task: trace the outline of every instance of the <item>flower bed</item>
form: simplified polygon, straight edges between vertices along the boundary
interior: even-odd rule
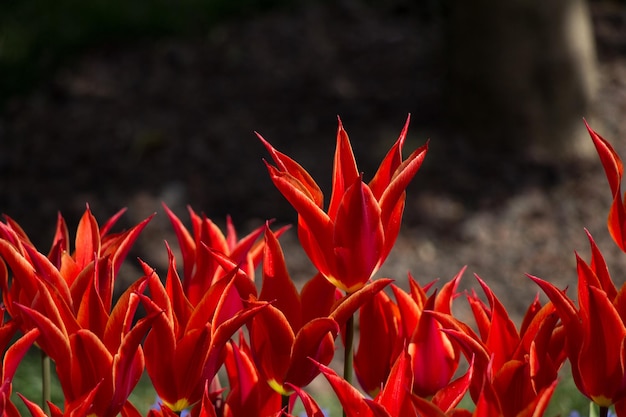
[[[236,416],[290,416],[299,401],[308,417],[324,415],[306,386],[320,374],[328,380],[347,416],[542,416],[559,382],[558,372],[568,360],[577,389],[596,404],[604,417],[612,406],[618,416],[626,416],[626,324],[626,299],[611,278],[602,254],[589,233],[590,262],[577,255],[578,290],[574,297],[544,279],[528,275],[528,285],[536,285],[551,300],[543,306],[536,297],[530,304],[519,328],[486,282],[476,275],[479,291],[460,292],[458,288],[464,269],[442,286],[434,282],[421,284],[409,276],[409,291],[396,286],[391,279],[375,278],[399,235],[407,188],[428,153],[427,143],[403,159],[402,152],[409,119],[369,183],[358,170],[347,133],[339,120],[330,199],[326,206],[322,191],[306,170],[259,135],[272,160],[265,163],[272,182],[298,213],[298,240],[318,272],[299,291],[289,276],[279,238],[286,228],[276,228],[269,222],[240,239],[229,219],[224,233],[211,220],[189,209],[191,228],[166,206],[162,206],[177,236],[182,258],[177,260],[166,243],[170,267],[162,274],[140,259],[143,274],[116,300],[112,294],[119,269],[150,217],[126,231],[112,232],[123,209],[100,226],[87,206],[72,245],[66,223],[60,214],[50,250],[46,254],[35,248],[22,228],[8,216],[0,226],[0,281],[5,319],[0,328],[0,346],[4,354],[0,392],[1,415],[20,415],[11,399],[13,377],[25,353],[34,345],[44,353],[46,363],[53,361],[65,399],[62,406],[20,397],[33,416],[139,416],[139,412],[128,399],[145,370],[159,398],[149,415]],[[626,213],[621,188],[623,164],[611,145],[587,126],[604,168],[614,200],[609,210],[608,229],[615,243],[626,253]],[[452,304],[462,295],[470,305],[474,320],[468,324],[453,315]],[[344,351],[343,371],[329,367],[339,345]],[[471,410],[458,407],[466,395],[474,402]],[[360,328],[358,342],[354,339],[356,323]],[[261,269],[261,279],[254,279],[257,266]],[[227,376],[222,382],[217,374],[221,371]]]

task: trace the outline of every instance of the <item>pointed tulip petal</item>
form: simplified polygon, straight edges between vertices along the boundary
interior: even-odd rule
[[[193,312],[193,307],[185,295],[181,281],[177,271],[175,258],[168,244],[165,245],[168,253],[168,273],[166,279],[166,293],[171,303],[172,313],[172,319],[175,319],[176,323],[176,327],[175,331],[178,331],[178,327],[185,328]]]
[[[321,409],[314,400],[307,392],[300,388],[294,385],[287,383],[288,388],[292,389],[300,399],[307,417],[325,417],[325,415]],[[291,408],[290,412],[294,411]]]
[[[455,297],[458,296],[457,291],[460,281],[464,273],[468,266],[463,266],[457,274],[450,281],[443,285],[437,296],[435,300],[435,304],[434,309],[441,312],[448,314],[452,314],[451,307],[452,309],[452,302]]]
[[[577,364],[584,382],[586,393],[590,398],[600,405],[605,406],[610,406],[619,398],[626,394],[626,384],[624,380],[624,373],[622,359],[622,350],[624,341],[626,337],[626,328],[620,318],[612,304],[603,291],[597,288],[589,287],[589,320],[583,323],[585,327],[585,334]],[[597,358],[603,358],[599,362]]]
[[[279,152],[268,143],[262,136],[257,133],[257,136],[262,142],[270,154],[272,158],[277,165],[280,171],[286,172],[295,178],[298,182],[302,184],[307,191],[307,193],[318,207],[322,209],[323,203],[323,195],[318,185],[304,168],[292,159],[284,154]]]
[[[16,393],[24,403],[26,407],[30,413],[32,417],[48,417],[48,415],[43,411],[39,405],[31,401],[25,397],[20,393]]]
[[[608,222],[608,227],[611,235],[616,244],[624,251],[626,251],[626,221],[626,211],[621,190],[621,184],[623,173],[623,166],[620,158],[609,142],[593,131],[585,121],[588,131],[595,146],[606,174],[613,196],[613,202],[609,213]]]
[[[447,417],[447,415],[436,405],[432,402],[422,398],[416,395],[411,395],[411,399],[417,411],[419,416],[428,417]],[[471,412],[469,415],[471,416]]]
[[[263,248],[263,244],[259,242],[259,239],[264,233],[267,226],[268,229],[271,222],[269,220],[265,226],[260,226],[241,239],[237,241],[235,236],[229,244],[229,256],[237,263],[244,265],[249,257],[251,262],[252,262],[250,271],[246,270],[247,274],[253,274],[260,258],[254,259],[255,248],[261,249]],[[234,228],[231,223],[230,227],[233,231],[234,235]]]
[[[61,263],[61,257],[63,252],[69,251],[70,240],[69,239],[69,233],[66,222],[60,212],[57,215],[57,223],[50,251],[48,257],[58,270],[60,269]]]
[[[142,415],[133,404],[128,401],[127,400],[124,404],[120,413],[122,417],[142,417]]]
[[[505,362],[511,358],[520,342],[520,338],[514,323],[510,318],[505,308],[485,282],[476,275],[476,278],[479,282],[488,299],[491,306],[491,317],[488,337],[485,343],[492,356],[493,365],[494,369],[499,369]]]
[[[2,377],[2,381],[12,380],[19,364],[31,346],[40,335],[39,329],[32,329],[26,333],[10,346],[4,355],[1,375]]]
[[[122,336],[130,331],[136,311],[138,307],[139,294],[143,293],[147,283],[145,279],[140,279],[127,288],[127,289],[118,299],[109,316],[105,327],[103,341],[109,351],[117,351],[122,340]],[[146,307],[147,301],[143,297],[144,307],[148,313],[151,313],[150,309]],[[151,300],[149,304],[154,304]],[[158,307],[153,308],[158,309]]]
[[[395,285],[392,285],[391,287],[395,297],[400,316],[402,318],[401,322],[402,340],[408,340],[417,326],[418,321],[423,309],[412,299],[410,295]]]
[[[606,174],[613,195],[617,194],[619,189],[623,173],[623,167],[622,162],[617,153],[608,141],[594,131],[585,120],[585,124],[588,131],[595,146]]]
[[[402,346],[398,338],[400,317],[400,312],[398,308],[384,291],[380,291],[368,302],[362,305],[359,311],[359,322],[362,323],[360,330],[358,347],[354,355],[354,369],[361,387],[370,395],[375,396],[384,384],[388,377],[394,362]]]
[[[413,391],[420,397],[430,397],[449,383],[457,369],[459,360],[458,350],[449,339],[448,335],[441,331],[441,326],[431,314],[423,314],[411,339],[408,348],[411,355],[414,375]]]
[[[298,292],[288,273],[282,249],[276,237],[267,225],[266,227],[264,240],[265,246],[262,271],[263,275],[262,286],[259,299],[272,302],[272,305],[281,311],[285,316],[294,332],[298,331],[302,325],[302,308]]]
[[[295,339],[295,335],[284,315],[280,310],[270,305],[254,317],[249,327],[251,349],[254,353],[255,360],[260,372],[274,390],[283,395],[290,394],[285,392],[283,386],[291,361],[292,349]]]
[[[301,244],[309,257],[320,271],[326,275],[330,272],[329,260],[331,257],[333,229],[333,225],[329,216],[317,205],[308,191],[296,178],[287,173],[278,171],[270,165],[267,165],[270,177],[277,188],[294,208],[298,212],[299,222],[299,228],[298,232],[301,239]],[[302,225],[306,225],[306,230],[312,231],[303,235],[301,231]]]
[[[226,345],[227,355],[225,362],[226,373],[229,379],[229,383],[231,390],[226,401],[228,402],[230,407],[238,407],[247,404],[254,404],[253,397],[260,381],[257,369],[254,364],[250,355],[247,354],[246,349],[242,349],[233,342],[230,342]],[[242,411],[237,408],[236,412],[241,413]]]
[[[334,320],[327,318],[317,318],[305,324],[296,335],[293,343],[290,364],[285,380],[295,385],[303,387],[309,384],[319,373],[316,367],[310,361],[310,357],[317,362],[327,365],[332,359],[334,355],[334,340],[339,331],[339,326]]]
[[[82,269],[100,255],[100,234],[97,222],[95,218],[88,207],[80,220],[76,233],[75,248],[75,254],[74,258],[80,269]]]
[[[330,315],[339,325],[343,327],[347,321],[362,305],[370,300],[377,293],[382,290],[394,280],[391,279],[378,279],[366,285],[357,291],[347,296],[340,300],[339,304]]]
[[[393,220],[391,216],[397,203],[403,196],[407,187],[421,166],[425,158],[428,148],[428,143],[414,151],[397,169],[391,181],[379,199],[379,203],[381,208],[381,214],[383,225],[387,226]]]
[[[364,285],[376,271],[382,252],[385,237],[380,217],[380,209],[371,191],[358,177],[357,180],[345,191],[336,215],[333,243],[337,260],[335,276],[326,276],[329,280],[339,288],[349,293],[356,291]]]
[[[253,317],[261,312],[266,308],[270,307],[270,303],[260,302],[248,302],[248,307],[239,312],[233,317],[225,321],[212,331],[211,350],[203,371],[203,378],[212,380],[219,368],[219,362],[223,348],[228,341],[235,333],[239,329],[244,325],[250,322]]]
[[[342,405],[347,417],[351,417],[362,416],[366,417],[373,416],[372,410],[359,391],[339,376],[330,368],[321,364],[316,363],[321,372],[326,378],[335,392],[339,400]]]
[[[376,173],[370,182],[369,185],[377,200],[380,200],[383,193],[392,180],[397,169],[402,164],[402,148],[407,134],[410,121],[410,114],[406,120],[403,128],[396,142],[389,151],[381,163]]]
[[[162,205],[175,231],[183,258],[183,275],[186,281],[191,280],[192,272],[196,256],[196,245],[193,238],[180,219],[163,203]]]
[[[610,276],[604,257],[593,239],[590,233],[586,230],[587,235],[590,243],[592,255],[591,264],[590,266],[593,271],[600,281],[601,287],[607,294],[610,300],[614,300],[617,294],[617,290]]]
[[[106,348],[99,338],[90,331],[83,328],[70,336],[70,343],[72,354],[75,359],[71,363],[69,369],[61,367],[56,369],[60,372],[71,375],[71,387],[63,387],[67,402],[72,402],[88,394],[91,390],[95,390],[102,384],[101,388],[103,392],[99,399],[100,401],[99,407],[104,405],[100,402],[105,400],[108,402],[113,390],[112,380],[110,377],[113,360],[113,356]]]
[[[466,373],[453,381],[439,391],[433,396],[432,401],[435,404],[442,410],[447,413],[459,404],[467,392],[474,377],[474,358],[472,357],[469,362],[469,367]]]
[[[578,357],[580,345],[583,339],[583,330],[578,313],[574,304],[566,295],[552,284],[537,277],[526,275],[531,279],[542,289],[554,305],[566,329],[569,341],[567,349],[570,355],[570,361]]]
[[[411,367],[411,359],[407,351],[403,351],[398,357],[393,366],[386,382],[377,400],[391,416],[398,416],[402,414],[401,410],[406,400],[408,395],[411,391],[413,383],[413,375]]]
[[[209,385],[205,386],[205,390],[203,395],[199,413],[197,417],[218,417],[214,406],[210,399],[208,391],[208,386]]]
[[[343,127],[340,118],[338,118],[338,125],[336,147],[334,159],[332,186],[332,193],[328,212],[330,219],[335,219],[338,208],[347,189],[355,182],[359,175],[355,159],[347,133]]]
[[[101,238],[107,235],[121,217],[127,210],[127,208],[122,208],[107,220],[104,225],[100,228],[100,234]]]
[[[117,276],[117,275],[122,264],[133,245],[143,230],[155,215],[154,213],[130,229],[115,236],[103,240],[103,255],[111,255],[111,258],[113,270],[113,276]]]
[[[12,271],[13,282],[12,285],[18,285],[24,292],[25,299],[32,300],[36,297],[38,290],[37,278],[35,269],[33,267],[12,244],[5,240],[0,239],[0,256]],[[7,305],[7,308],[12,308],[12,305]]]
[[[140,345],[145,336],[157,315],[161,314],[161,312],[156,312],[139,320],[135,326],[125,335],[119,347],[119,350],[115,353],[112,368],[112,375],[115,390],[111,403],[112,408],[122,407],[137,384],[144,370],[144,358],[143,351]]]
[[[310,321],[315,318],[329,316],[340,291],[319,273],[318,273],[305,283],[300,293],[301,305],[303,306],[302,317],[302,322],[305,323]]]
[[[16,307],[36,325],[40,332],[40,337],[37,342],[45,353],[58,363],[70,360],[72,357],[67,334],[62,332],[51,320],[39,312],[22,305],[15,303]],[[59,375],[60,378],[70,378],[71,375]]]
[[[38,276],[39,277],[49,283],[52,289],[59,294],[60,298],[71,307],[73,304],[70,291],[68,284],[61,275],[58,269],[50,262],[48,258],[31,247],[26,246],[25,249],[31,261],[31,263],[37,272]]]

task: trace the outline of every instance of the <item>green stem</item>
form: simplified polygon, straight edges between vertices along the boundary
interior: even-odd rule
[[[288,395],[282,395],[281,398],[281,408],[285,413],[288,412],[289,400],[290,396]]]
[[[609,407],[605,407],[601,406],[599,408],[599,417],[607,417],[608,415]]]
[[[351,315],[347,321],[345,327],[345,335],[344,358],[344,363],[343,376],[345,380],[351,385],[353,381],[353,353],[354,331],[354,315]],[[346,416],[345,409],[342,415]]]
[[[42,374],[42,408],[47,415],[50,415],[49,401],[51,401],[51,361],[49,356],[42,350],[41,352]]]
[[[354,314],[347,320],[345,328],[344,364],[343,377],[348,383],[352,384],[353,374],[353,351],[354,329]]]

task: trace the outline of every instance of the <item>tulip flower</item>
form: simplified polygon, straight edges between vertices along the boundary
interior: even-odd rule
[[[467,297],[473,312],[479,332],[478,335],[468,326],[448,314],[427,310],[423,314],[434,316],[442,325],[444,332],[461,347],[468,359],[474,361],[476,367],[470,389],[471,396],[476,403],[481,403],[485,407],[482,412],[474,415],[530,416],[529,412],[536,412],[539,404],[544,404],[552,394],[559,370],[565,359],[563,352],[563,338],[557,327],[558,319],[551,304],[541,307],[536,299],[529,307],[519,333],[502,304],[483,280],[475,276],[487,296],[488,306],[473,292]]]
[[[253,283],[255,270],[262,258],[263,244],[259,239],[263,234],[265,226],[260,226],[241,239],[238,238],[232,219],[228,216],[226,220],[226,235],[221,231],[217,225],[205,216],[200,216],[189,206],[188,210],[192,225],[192,233],[185,227],[182,222],[164,203],[163,207],[171,222],[177,237],[183,259],[183,290],[192,305],[196,305],[213,283],[233,268],[224,268],[214,254],[220,254],[228,258],[232,265],[236,265]],[[289,227],[284,227],[278,230],[276,235],[280,235]],[[247,298],[248,293],[241,296]],[[208,253],[212,251],[213,255]]]
[[[530,371],[530,366],[528,362],[520,360],[511,360],[504,363],[500,369],[496,371],[490,364],[487,370],[487,374],[479,397],[476,403],[476,407],[472,415],[476,417],[543,417],[557,384],[556,378],[547,386],[536,392],[528,375]]]
[[[331,283],[347,293],[352,293],[365,285],[386,259],[398,235],[405,201],[405,189],[420,167],[427,151],[427,145],[420,147],[403,162],[401,152],[406,136],[409,119],[406,123],[397,141],[385,157],[373,179],[367,185],[363,180],[363,175],[359,173],[348,136],[340,120],[338,129],[332,181],[332,191],[327,213],[323,208],[323,195],[319,187],[306,170],[293,160],[275,149],[264,139],[258,135],[270,154],[276,166],[266,163],[272,181],[298,213],[298,237],[305,251],[315,266]]]
[[[425,310],[436,310],[450,315],[451,303],[463,271],[439,291],[428,297],[425,292],[432,287],[432,283],[423,288],[418,285],[409,273],[410,295],[398,287],[392,285],[392,289],[397,301],[397,305],[383,292],[376,294],[372,301],[364,305],[359,311],[361,326],[358,349],[355,354],[354,363],[355,372],[360,384],[368,394],[375,396],[388,376],[391,368],[403,346],[408,346],[414,377],[413,389],[416,394],[425,397],[431,397],[441,390],[438,398],[443,396],[457,369],[460,357],[459,348],[449,340],[449,336],[440,331],[441,326],[433,316],[421,314]]]
[[[117,274],[121,265],[136,239],[153,216],[149,217],[134,227],[121,233],[108,233],[125,211],[125,209],[120,210],[114,215],[100,228],[88,205],[79,222],[76,233],[74,253],[70,253],[70,241],[66,223],[60,213],[57,218],[57,225],[51,248],[47,257],[50,261],[61,273],[68,286],[72,285],[75,278],[88,264],[98,258],[111,257],[113,269],[113,277]],[[25,252],[28,247],[34,249],[33,245],[27,235],[15,221],[6,215],[7,225],[0,224],[0,238],[11,242],[23,256],[29,257]]]
[[[146,305],[152,305],[150,301],[135,291],[136,287],[130,287],[120,298],[107,323],[105,333],[102,339],[89,329],[80,329],[75,332],[68,334],[62,323],[56,322],[36,310],[17,304],[17,308],[21,309],[23,317],[29,318],[40,332],[39,342],[55,363],[57,372],[65,398],[65,410],[61,413],[59,409],[53,413],[66,415],[81,416],[115,417],[118,413],[137,413],[133,406],[127,399],[143,373],[144,367],[144,356],[140,344],[154,319],[162,312],[153,305],[152,312],[133,325],[134,316],[142,296]]]
[[[592,238],[588,233],[592,252],[592,261],[589,265],[577,255],[578,289],[578,309],[568,296],[552,284],[537,277],[531,277],[541,288],[553,303],[564,326],[566,341],[565,348],[571,365],[574,381],[581,392],[606,411],[610,405],[615,405],[617,416],[626,416],[626,372],[623,365],[626,354],[625,350],[626,332],[626,286],[617,291],[608,273],[604,259]]]
[[[614,241],[622,250],[626,252],[626,214],[625,201],[621,191],[621,187],[623,172],[623,165],[621,159],[610,143],[592,129],[585,120],[585,124],[597,151],[606,174],[613,197],[613,201],[609,212],[608,221],[608,229]]]
[[[443,286],[440,292],[434,294],[427,298],[413,279],[409,280],[415,304],[410,306],[417,311],[407,311],[407,304],[402,304],[403,317],[415,317],[416,323],[414,327],[405,327],[405,331],[413,330],[408,339],[408,347],[414,374],[414,383],[413,392],[417,395],[423,397],[434,396],[436,402],[443,408],[451,408],[457,404],[448,403],[450,395],[447,391],[450,383],[459,365],[460,355],[458,347],[450,341],[449,336],[441,331],[441,324],[431,315],[422,313],[426,311],[437,311],[443,314],[451,314],[452,301],[456,295],[456,290],[465,268],[463,268],[454,278]],[[395,290],[396,297],[400,297],[400,292]],[[411,322],[406,320],[408,326],[413,326]],[[418,306],[423,305],[421,312]],[[417,301],[418,296],[421,300]]]
[[[277,413],[281,408],[281,395],[277,392],[263,379],[254,363],[252,352],[240,332],[239,343],[229,342],[226,347],[227,352],[225,363],[226,372],[228,377],[230,390],[225,400],[223,416],[229,417],[263,415],[267,416]]]
[[[334,356],[334,340],[340,329],[336,321],[328,317],[331,307],[335,300],[334,288],[330,286],[307,285],[299,295],[287,271],[283,253],[275,234],[266,226],[264,238],[263,278],[259,299],[272,302],[272,304],[255,316],[250,323],[249,327],[251,350],[260,374],[274,390],[282,395],[290,395],[293,391],[286,384],[302,387],[307,386],[318,373],[317,369],[309,359],[311,357],[327,365]]]
[[[219,280],[213,284],[195,306],[187,299],[177,272],[174,258],[168,246],[169,264],[165,287],[154,271],[147,264],[142,264],[147,277],[148,286],[153,302],[165,313],[156,318],[144,342],[144,349],[146,357],[146,369],[157,394],[165,406],[174,412],[181,412],[201,400],[205,384],[213,380],[222,364],[224,347],[236,331],[268,304],[264,302],[248,302],[245,307],[234,285],[236,270],[230,271],[227,277]]]
[[[392,367],[405,344],[404,340],[400,337],[401,317],[399,308],[384,291],[376,293],[370,302],[364,304],[358,311],[359,321],[361,323],[359,335],[359,344],[354,354],[354,368],[356,377],[364,391],[373,397],[377,394],[388,377]]]
[[[405,349],[398,356],[386,381],[378,395],[373,400],[364,397],[358,390],[336,374],[333,370],[321,364],[317,364],[322,374],[326,377],[343,407],[346,417],[358,416],[365,417],[393,417],[397,416],[410,417],[465,417],[470,414],[463,410],[449,410],[445,413],[434,404],[418,397],[411,393],[412,387],[412,372],[409,353]],[[308,417],[312,417],[314,414],[307,414]]]
[[[275,234],[266,226],[263,265],[263,281],[259,299],[271,302],[270,306],[257,314],[251,321],[249,327],[251,351],[260,374],[265,378],[272,388],[283,395],[290,395],[293,391],[292,386],[305,387],[319,372],[310,360],[311,357],[321,364],[328,364],[334,355],[334,340],[340,329],[357,310],[389,284],[391,280],[383,279],[372,282],[351,295],[338,298],[341,293],[319,274],[306,283],[299,294],[288,273],[282,250]]]
[[[295,391],[296,396],[293,396],[290,397],[289,411],[293,412],[294,407],[297,395],[301,400],[304,410],[307,417],[326,417],[326,415],[319,406],[307,392],[302,389],[294,386],[291,388]],[[285,417],[293,417],[289,415]]]
[[[14,307],[16,302],[41,312],[49,317],[56,317],[70,333],[82,328],[89,328],[99,337],[103,337],[105,324],[112,305],[114,284],[120,267],[132,245],[149,221],[151,217],[130,229],[117,235],[108,232],[124,211],[119,212],[100,228],[88,207],[78,224],[76,235],[75,251],[70,256],[67,229],[64,219],[59,215],[57,223],[57,229],[50,254],[46,256],[37,251],[18,224],[8,218],[7,225],[0,223],[0,254],[13,273],[11,281],[5,263],[0,263],[0,287],[6,307],[12,317],[18,317],[22,312]]]

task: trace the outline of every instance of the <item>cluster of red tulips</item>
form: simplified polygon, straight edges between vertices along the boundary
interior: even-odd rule
[[[591,262],[577,256],[578,282],[577,300],[545,280],[529,276],[551,300],[543,306],[536,297],[518,329],[488,285],[477,277],[481,292],[464,293],[475,319],[470,325],[453,316],[452,307],[463,271],[438,289],[434,283],[420,285],[409,275],[407,292],[389,279],[372,279],[390,252],[399,233],[407,186],[419,169],[428,150],[425,144],[404,160],[401,153],[409,121],[371,180],[366,183],[356,164],[348,136],[339,122],[330,201],[326,208],[320,188],[303,167],[259,137],[274,162],[265,162],[272,181],[298,213],[297,232],[301,245],[318,271],[300,290],[292,283],[278,238],[286,228],[274,229],[270,222],[239,239],[230,219],[224,233],[209,219],[189,210],[191,228],[187,228],[175,213],[163,206],[176,233],[182,257],[181,269],[168,245],[169,268],[163,275],[139,260],[144,274],[116,298],[113,287],[125,257],[150,218],[123,232],[111,232],[122,211],[100,226],[88,208],[78,223],[73,246],[64,219],[60,215],[49,253],[40,252],[17,223],[7,216],[0,226],[0,287],[2,294],[0,416],[20,416],[12,399],[12,380],[21,360],[33,344],[54,363],[65,404],[37,403],[17,393],[33,417],[58,416],[136,417],[141,414],[128,399],[145,370],[159,398],[149,416],[266,416],[291,416],[297,404],[307,417],[322,417],[323,411],[306,387],[320,374],[328,380],[347,416],[393,416],[412,417],[473,416],[542,417],[558,383],[559,369],[569,360],[576,387],[599,407],[602,416],[613,406],[618,417],[626,417],[626,291],[615,287],[600,251],[590,235]],[[626,211],[621,189],[623,165],[611,145],[587,126],[606,172],[614,198],[607,226],[617,245],[626,252]],[[343,371],[329,367],[339,345],[344,349]],[[464,396],[475,403],[471,410],[458,407]]]

